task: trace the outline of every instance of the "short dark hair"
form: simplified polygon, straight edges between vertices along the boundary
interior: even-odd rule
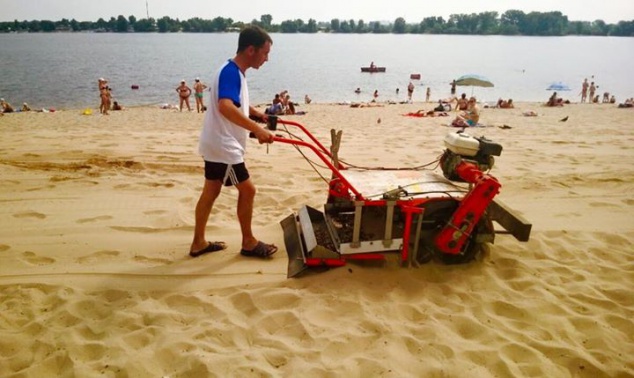
[[[261,48],[266,42],[270,42],[272,45],[273,41],[267,32],[261,28],[255,25],[249,25],[241,31],[239,37],[237,53],[239,53],[243,51],[250,46],[253,46],[257,49]]]

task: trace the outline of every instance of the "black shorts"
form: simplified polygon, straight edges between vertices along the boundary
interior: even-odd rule
[[[223,163],[205,161],[205,178],[208,180],[217,180],[223,182],[225,186],[233,186],[243,182],[250,178],[249,173],[244,162],[234,165],[230,165]]]

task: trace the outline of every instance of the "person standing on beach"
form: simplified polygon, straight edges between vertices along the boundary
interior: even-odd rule
[[[595,102],[595,92],[597,87],[596,87],[594,82],[591,82],[589,89],[590,100],[591,104],[593,102]]]
[[[247,140],[250,132],[257,138],[260,144],[274,142],[274,135],[251,119],[250,116],[267,121],[267,116],[249,105],[247,82],[245,74],[248,68],[258,69],[266,62],[273,42],[270,36],[262,29],[256,26],[248,26],[240,32],[237,52],[234,58],[224,63],[214,76],[209,104],[204,120],[199,143],[199,151],[204,160],[205,170],[205,179],[203,188],[195,210],[195,227],[189,255],[193,257],[226,249],[226,244],[220,241],[208,242],[205,236],[206,225],[215,201],[218,197],[223,186],[235,186],[238,191],[237,214],[242,236],[240,255],[251,257],[267,258],[276,252],[278,248],[273,244],[267,244],[257,239],[252,233],[252,217],[256,188],[249,175],[244,159]]]
[[[108,89],[107,80],[103,79],[104,78],[99,78],[98,81],[98,87],[100,95],[100,113],[106,115],[108,115],[109,105],[109,98],[110,94]]]
[[[408,102],[412,103],[412,98],[414,90],[414,86],[412,82],[410,81],[407,88],[408,92]]]
[[[456,91],[456,80],[454,79],[450,85],[451,85],[451,95],[455,95]]]
[[[189,88],[186,84],[185,80],[181,80],[180,84],[176,89],[177,93],[179,93],[179,109],[182,113],[183,103],[185,103],[186,104],[188,111],[192,111],[189,103],[189,98],[191,95],[191,88]]]
[[[431,91],[430,87],[427,87],[426,92],[426,102],[428,103],[430,101]]]
[[[582,84],[581,99],[581,103],[582,103],[586,102],[587,98],[589,84],[588,83],[587,78],[585,78]]]
[[[196,105],[197,111],[198,113],[202,111],[203,109],[203,92],[207,87],[206,85],[201,82],[199,78],[197,78],[196,77],[194,86]]]

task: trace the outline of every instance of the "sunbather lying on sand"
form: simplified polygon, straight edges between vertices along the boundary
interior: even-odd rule
[[[352,108],[356,108],[373,107],[382,107],[385,105],[373,103],[353,103],[349,106]]]
[[[433,110],[427,111],[421,109],[415,112],[411,112],[409,113],[403,114],[404,116],[417,117],[432,117],[446,116],[450,115],[446,112],[438,112]]]

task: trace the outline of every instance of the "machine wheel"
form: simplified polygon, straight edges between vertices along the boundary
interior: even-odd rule
[[[489,234],[493,234],[493,225],[489,216],[485,213],[476,226],[471,236],[465,244],[460,254],[455,255],[445,253],[437,249],[434,241],[436,236],[446,224],[459,205],[459,202],[455,200],[443,200],[428,203],[423,206],[425,208],[423,225],[421,235],[421,242],[422,246],[419,250],[418,257],[418,262],[423,263],[429,261],[433,255],[446,264],[460,264],[467,263],[473,260],[481,250],[483,243],[478,240],[479,233]]]
[[[437,251],[437,256],[444,264],[451,265],[462,264],[467,263],[475,259],[478,254],[481,250],[482,244],[475,241],[477,235],[476,231],[467,241],[464,246],[462,251],[458,254],[451,254],[445,253],[441,251]],[[475,227],[479,228],[480,224]]]

